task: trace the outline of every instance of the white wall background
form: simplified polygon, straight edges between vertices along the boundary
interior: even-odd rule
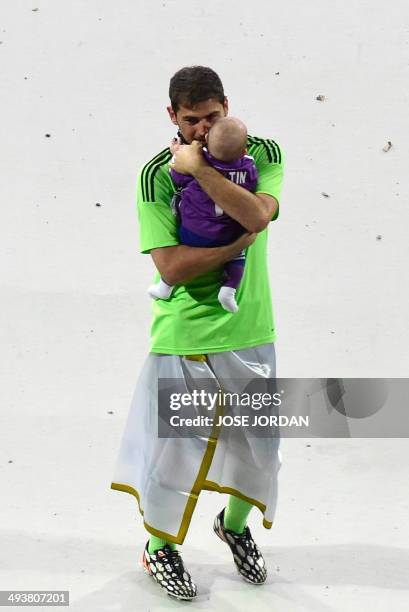
[[[160,1],[3,0],[0,7],[0,190],[1,428],[0,477],[8,489],[7,533],[72,533],[130,543],[140,524],[128,524],[135,503],[107,490],[134,383],[147,350],[151,304],[145,292],[154,270],[149,258],[138,254],[138,230],[135,209],[135,178],[140,165],[164,147],[175,133],[165,111],[169,78],[180,66],[198,63],[212,66],[222,77],[233,114],[244,118],[252,134],[276,139],[286,153],[286,175],[279,220],[271,226],[269,259],[278,335],[277,347],[279,376],[407,377],[409,360],[409,293],[407,280],[409,203],[408,159],[409,145],[409,7],[406,1],[289,0],[285,2],[168,0]],[[332,466],[322,461],[322,443],[315,464],[323,470],[322,485],[332,480]],[[7,588],[15,588],[20,560],[12,563]],[[376,459],[379,447],[367,440],[360,448]],[[295,455],[303,466],[304,443]],[[381,150],[388,140],[394,144],[388,153]],[[302,489],[304,476],[294,470]],[[325,103],[315,100],[320,93],[326,96]],[[63,564],[61,579],[69,573]],[[107,559],[104,572],[112,569]]]

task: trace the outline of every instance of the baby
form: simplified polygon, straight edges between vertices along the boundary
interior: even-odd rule
[[[180,219],[179,238],[181,244],[199,247],[214,247],[226,245],[236,240],[247,230],[222,210],[206,193],[192,176],[181,174],[170,168],[172,180],[179,189],[177,204],[177,211]],[[203,154],[207,162],[228,179],[253,192],[257,182],[257,171],[253,158],[247,155],[247,128],[239,119],[225,117],[217,121],[209,131],[207,138],[207,148],[203,148]],[[244,250],[238,256],[224,265],[224,273],[218,299],[224,309],[233,313],[239,311],[235,297],[236,291],[240,284],[244,271],[245,259]],[[148,289],[150,296],[155,299],[168,299],[174,289],[162,279]],[[172,145],[171,149],[174,153],[180,145]]]

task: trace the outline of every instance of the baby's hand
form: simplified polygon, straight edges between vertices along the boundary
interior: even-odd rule
[[[174,155],[177,150],[181,147],[181,143],[179,139],[175,137],[176,138],[173,138],[170,144],[170,147],[169,147],[172,154]]]

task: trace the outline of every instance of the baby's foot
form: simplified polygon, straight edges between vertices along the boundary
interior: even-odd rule
[[[223,308],[228,311],[233,313],[238,312],[239,308],[235,299],[236,289],[231,287],[223,286],[220,289],[218,296],[218,299]]]
[[[163,299],[165,300],[169,298],[172,292],[174,287],[169,285],[161,279],[158,283],[149,287],[148,292],[151,298],[156,299]]]

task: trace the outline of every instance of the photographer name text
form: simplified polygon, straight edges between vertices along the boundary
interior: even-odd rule
[[[193,418],[182,417],[178,415],[171,415],[169,422],[172,427],[212,427],[214,426],[241,427],[309,427],[309,416],[300,416],[272,415],[268,416],[264,415],[255,415],[251,417],[248,415],[221,415],[216,419],[212,417],[208,416],[199,415]]]

